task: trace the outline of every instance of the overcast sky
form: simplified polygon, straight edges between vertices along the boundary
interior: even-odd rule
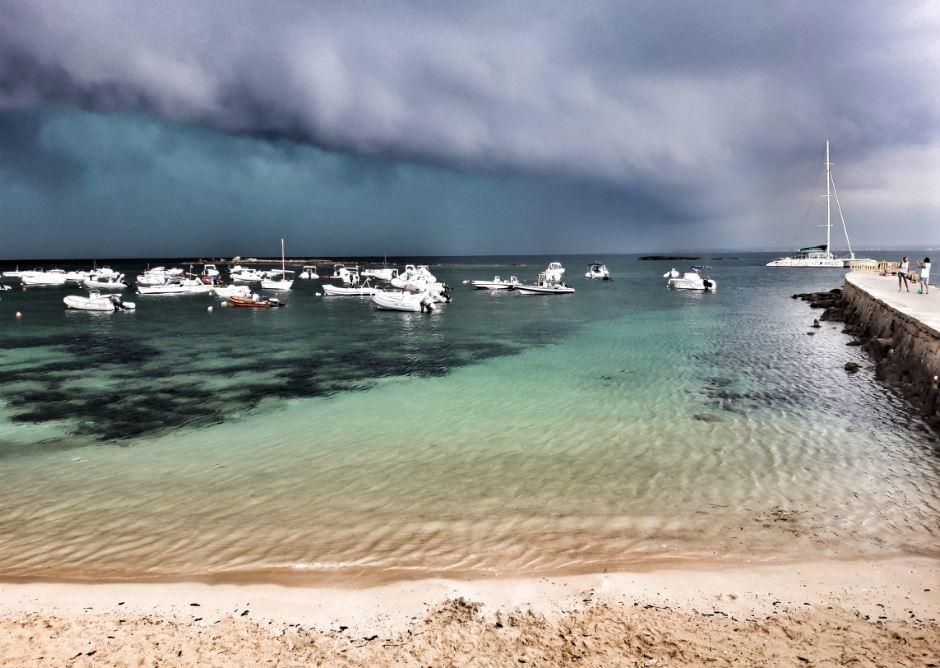
[[[292,255],[630,252],[693,249],[793,248],[823,239],[824,140],[831,139],[836,184],[855,245],[921,247],[940,243],[940,2],[520,2],[340,2],[0,0],[0,258],[275,254],[282,235]]]

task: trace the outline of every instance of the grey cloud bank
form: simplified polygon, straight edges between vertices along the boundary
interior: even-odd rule
[[[940,8],[930,3],[481,3],[449,3],[57,2],[0,2],[0,195],[18,203],[20,217],[49,228],[46,216],[67,213],[73,227],[91,224],[77,214],[122,218],[132,229],[173,208],[146,195],[149,186],[181,204],[172,211],[181,228],[224,210],[229,229],[247,240],[285,226],[327,252],[355,252],[364,235],[376,245],[358,252],[378,252],[404,234],[432,252],[590,251],[583,242],[623,250],[681,247],[685,242],[716,247],[792,246],[814,241],[815,227],[793,231],[811,192],[825,138],[833,140],[840,190],[856,238],[866,243],[940,242],[940,197],[929,184],[940,177]],[[70,142],[62,126],[93,127],[106,156],[84,141]],[[215,178],[238,191],[242,205],[208,202]],[[137,207],[107,196],[109,179],[139,194]],[[281,172],[281,180],[266,179],[244,166],[263,163]],[[348,175],[341,188],[323,174],[325,163]],[[133,149],[136,131],[160,141]],[[4,215],[3,226],[17,224],[16,216]]]

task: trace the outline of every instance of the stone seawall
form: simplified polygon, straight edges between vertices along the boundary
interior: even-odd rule
[[[872,287],[870,278],[860,278],[850,273],[845,280],[841,304],[834,308],[831,319],[842,319],[846,324],[846,332],[856,337],[857,341],[873,358],[877,378],[898,388],[920,413],[933,429],[940,432],[940,402],[937,379],[940,374],[940,332],[932,318],[923,318],[911,309],[892,304],[881,294],[883,286],[877,283],[877,290]],[[924,305],[933,306],[933,295],[928,296],[918,295]],[[896,288],[892,282],[883,287],[888,290]]]

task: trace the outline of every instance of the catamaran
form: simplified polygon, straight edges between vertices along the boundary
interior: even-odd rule
[[[844,268],[857,261],[850,242],[844,217],[833,178],[830,159],[830,145],[827,139],[825,164],[826,170],[826,202],[827,214],[825,227],[826,231],[826,244],[802,248],[795,255],[779,258],[767,263],[767,267],[801,267],[824,268]],[[831,251],[831,199],[835,198],[844,233],[849,254],[847,258],[836,257]]]

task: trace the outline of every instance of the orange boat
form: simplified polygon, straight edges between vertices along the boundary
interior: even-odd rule
[[[285,306],[278,298],[270,298],[260,299],[255,296],[250,297],[236,296],[232,296],[228,298],[228,303],[235,307],[258,308],[271,308]]]

